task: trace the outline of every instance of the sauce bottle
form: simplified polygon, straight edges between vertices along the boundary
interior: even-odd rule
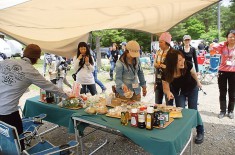
[[[143,108],[140,108],[140,110],[138,114],[138,127],[142,129],[145,128],[145,113]]]
[[[154,115],[154,111],[153,107],[148,107],[147,109],[146,124],[146,129],[148,130],[152,130],[153,129]]]
[[[137,109],[131,109],[131,126],[136,127],[138,126],[138,116]]]
[[[126,126],[127,124],[128,126],[129,116],[129,112],[127,111],[122,111],[121,114],[121,124]]]

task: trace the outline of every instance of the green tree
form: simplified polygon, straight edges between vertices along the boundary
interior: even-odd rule
[[[187,34],[187,29],[185,27],[186,23],[182,22],[183,23],[180,23],[175,26],[170,30],[170,34],[172,35],[172,40],[177,41],[177,42],[182,41],[183,36],[186,34]]]
[[[93,42],[92,48],[95,48],[96,43],[96,39],[94,39],[98,36],[101,37],[100,44],[100,46],[104,47],[108,47],[112,45],[112,43],[117,43],[118,45],[122,42],[126,42],[130,40],[135,40],[141,45],[139,46],[143,46],[143,50],[146,51],[150,51],[150,41],[151,43],[150,36],[152,36],[148,33],[142,32],[136,30],[118,29],[113,29],[111,30],[106,30],[96,31],[92,32],[92,44]]]
[[[205,33],[205,27],[203,23],[194,17],[189,18],[186,22],[186,26],[188,34],[191,35],[192,39],[199,39],[201,35],[201,34]]]
[[[231,4],[229,7],[229,10],[225,10],[223,14],[221,15],[223,15],[223,19],[222,28],[224,32],[223,36],[224,35],[225,37],[225,32],[226,34],[229,30],[234,29],[235,29],[235,10],[234,12],[235,8],[235,0],[230,0]]]

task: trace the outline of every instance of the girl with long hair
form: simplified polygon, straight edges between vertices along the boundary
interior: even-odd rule
[[[163,87],[164,92],[167,96],[168,100],[173,99],[175,99],[176,106],[179,107],[185,108],[185,106],[186,96],[188,99],[188,108],[197,110],[198,95],[198,91],[202,86],[199,80],[191,62],[187,61],[185,61],[185,57],[184,56],[181,52],[177,50],[172,50],[174,51],[168,52],[166,59],[166,69],[165,69],[162,77]],[[202,124],[196,127],[197,129],[197,135],[195,139],[195,143],[200,145],[203,141],[204,137],[204,128]],[[171,89],[170,90],[169,85],[171,85]]]
[[[76,72],[79,68],[81,68],[79,72],[76,75],[76,82],[80,83],[82,85],[81,94],[86,93],[88,88],[90,92],[92,96],[93,95],[97,94],[95,82],[93,74],[94,68],[94,61],[90,52],[90,50],[85,42],[80,42],[78,45],[77,53],[77,57],[74,61],[74,68]]]

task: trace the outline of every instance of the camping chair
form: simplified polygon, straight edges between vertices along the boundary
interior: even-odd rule
[[[198,67],[199,71],[198,74],[198,78],[200,81],[201,82],[205,80],[205,75],[207,68],[205,62],[206,58],[203,56],[197,56]]]
[[[198,65],[198,71],[199,69],[198,75],[197,75],[200,82],[205,81],[206,74],[205,74],[207,70],[207,67],[205,65],[199,64]]]
[[[46,116],[46,114],[40,114],[40,115],[32,117],[23,117],[22,119],[23,129],[23,133],[19,135],[20,140],[24,139],[24,142],[26,146],[30,146],[30,141],[31,143],[32,139],[36,137],[41,143],[42,141],[42,140],[38,131],[39,127],[43,124],[42,121]]]
[[[30,146],[30,141],[31,143],[32,139],[36,137],[39,140],[37,141],[42,141],[42,140],[38,131],[38,130],[43,124],[42,120],[48,115],[44,114],[41,114],[37,116],[31,117],[25,117],[23,114],[22,109],[19,105],[18,107],[20,110],[22,114],[23,133],[19,135],[20,140],[24,139],[24,142],[26,146]]]
[[[218,77],[218,70],[220,63],[220,57],[211,57],[210,60],[210,64],[208,68],[205,73],[206,75],[205,79],[206,78],[208,82],[207,83],[211,82],[215,77]]]
[[[141,57],[143,58],[139,58],[142,68],[144,64],[144,67],[147,67],[145,66],[150,67],[150,61],[146,58],[148,57]]]
[[[198,65],[204,65],[205,61],[205,57],[203,56],[197,56],[197,59]]]
[[[67,155],[71,153],[69,149],[73,148],[78,146],[78,145],[77,141],[71,141],[65,145],[57,146],[52,145],[51,143],[47,141],[43,141],[36,144],[30,148],[21,152],[20,140],[16,128],[4,122],[0,121],[0,154],[3,155],[18,155],[23,154],[30,155],[28,154],[39,155],[52,154],[56,154],[61,155],[59,154]]]

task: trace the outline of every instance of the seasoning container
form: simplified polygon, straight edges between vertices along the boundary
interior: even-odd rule
[[[57,104],[61,102],[62,100],[62,98],[56,94],[54,95],[55,103]]]
[[[165,110],[164,112],[163,110],[163,115],[164,115],[166,123],[167,122],[169,122],[169,111]]]
[[[46,102],[46,91],[42,89],[40,89],[40,101],[42,102]]]
[[[153,107],[149,107],[147,108],[146,123],[146,129],[148,130],[152,130],[153,129],[154,115],[154,111]]]
[[[49,103],[53,103],[54,101],[54,97],[53,93],[49,92],[46,92],[46,102]]]
[[[140,110],[138,114],[138,127],[142,129],[146,128],[145,127],[145,113],[143,108],[140,108]]]
[[[126,126],[127,124],[128,126],[129,116],[129,112],[127,111],[122,111],[121,114],[121,124]]]
[[[131,109],[131,126],[136,127],[138,126],[138,114],[137,109]]]
[[[154,126],[158,127],[160,124],[160,123],[159,119],[158,119],[160,115],[159,116],[159,111],[155,111],[154,114],[154,121],[153,126]]]
[[[160,122],[159,127],[160,128],[164,128],[165,120],[165,118],[164,117],[160,117],[158,118]]]

